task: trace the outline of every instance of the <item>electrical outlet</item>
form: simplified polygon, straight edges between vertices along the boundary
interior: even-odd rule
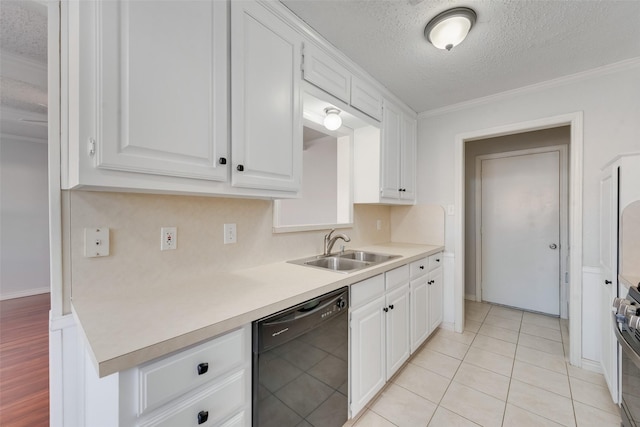
[[[84,228],[84,253],[85,257],[101,257],[108,256],[110,253],[109,228],[105,227],[96,227],[92,228]]]
[[[175,250],[177,247],[177,227],[161,227],[161,251],[171,250]]]
[[[237,224],[234,223],[230,224],[224,224],[224,244],[231,244],[236,243],[237,239],[237,234],[236,225]]]

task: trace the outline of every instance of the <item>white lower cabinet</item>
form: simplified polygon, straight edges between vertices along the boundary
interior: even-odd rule
[[[442,322],[443,305],[442,270],[441,265],[442,253],[438,253],[355,284],[351,286],[350,343],[350,417],[355,417],[384,386],[387,381],[398,371],[414,352]]]
[[[351,390],[350,415],[355,417],[365,406],[382,388],[386,382],[404,363],[410,356],[409,317],[410,306],[408,277],[408,264],[381,275],[379,275],[351,286],[351,310],[350,325],[351,329],[350,386]]]
[[[211,427],[251,426],[251,325],[246,326],[208,341],[139,366],[101,379],[96,376],[92,365],[85,369],[87,387],[85,399],[84,424],[94,426],[149,427],[153,426],[172,427],[206,426]]]

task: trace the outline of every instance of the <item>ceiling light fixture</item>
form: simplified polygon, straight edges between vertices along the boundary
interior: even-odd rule
[[[472,9],[464,7],[457,7],[445,11],[439,14],[429,21],[424,30],[424,34],[428,41],[432,43],[436,48],[449,50],[463,41],[475,23],[477,16]]]
[[[328,107],[324,109],[326,116],[323,121],[324,127],[329,130],[332,131],[339,129],[342,125],[342,120],[339,114],[342,112],[338,109],[333,107]]]

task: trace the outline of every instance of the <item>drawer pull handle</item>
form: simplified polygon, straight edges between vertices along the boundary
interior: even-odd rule
[[[209,414],[208,411],[200,411],[198,414],[198,423],[199,425],[204,423],[207,422]]]
[[[389,308],[388,307],[384,307],[383,310],[385,313],[389,311]]]
[[[392,310],[394,309],[394,305],[392,304],[388,306],[390,307],[389,308]]]
[[[440,262],[440,259],[436,259],[436,262]]]
[[[605,280],[605,284],[612,284],[612,281],[608,280]]]
[[[198,375],[202,375],[207,373],[209,368],[208,363],[204,362],[206,363],[199,363],[197,367]]]
[[[424,265],[420,265],[419,268],[422,270],[424,270]]]

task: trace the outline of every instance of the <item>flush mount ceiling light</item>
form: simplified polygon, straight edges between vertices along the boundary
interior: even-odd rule
[[[342,120],[340,116],[341,111],[336,108],[332,107],[328,107],[324,109],[326,116],[324,119],[323,123],[326,129],[333,131],[339,129],[342,125]]]
[[[472,9],[464,7],[459,7],[447,10],[439,14],[429,21],[424,30],[424,34],[428,41],[432,43],[436,48],[449,50],[463,41],[475,23],[477,16]]]

